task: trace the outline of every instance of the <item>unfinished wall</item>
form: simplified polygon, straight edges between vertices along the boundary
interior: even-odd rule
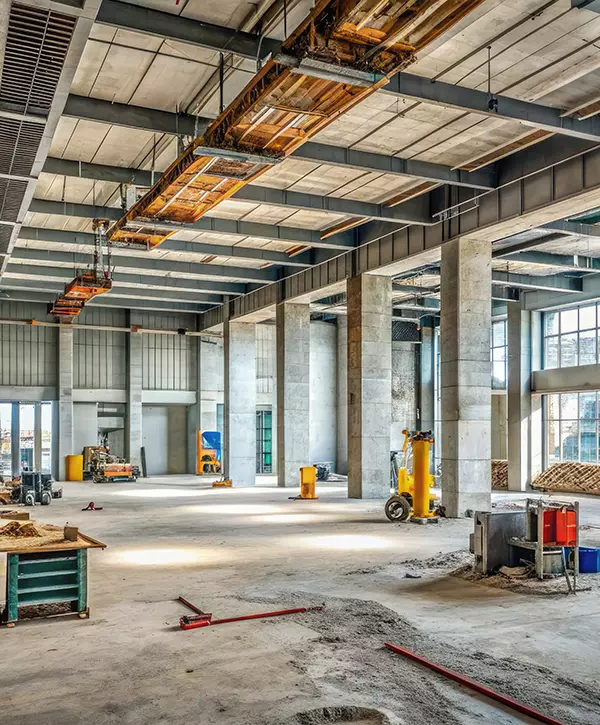
[[[73,408],[73,454],[82,454],[84,446],[93,446],[98,444],[98,418],[97,403],[74,403]]]
[[[114,389],[125,390],[127,383],[127,333],[121,332],[83,329],[82,325],[102,325],[114,327],[123,327],[127,325],[127,314],[125,310],[109,308],[108,309],[89,307],[82,311],[74,328],[73,359],[74,389]]]
[[[417,387],[416,345],[413,343],[393,341],[392,346],[392,415],[391,450],[400,450],[403,441],[402,429],[415,429],[416,425]]]
[[[335,467],[337,438],[337,329],[335,324],[320,322],[311,322],[310,327],[310,411],[309,415],[310,443],[310,462],[329,462]]]
[[[143,390],[174,390],[179,391],[194,390],[196,360],[192,353],[194,349],[191,338],[184,335],[156,334],[142,334],[142,369],[143,375],[142,384]],[[144,328],[169,330],[188,329],[194,330],[196,323],[195,316],[188,314],[163,313],[159,314],[143,313],[135,317]]]
[[[506,393],[501,394],[492,394],[491,411],[491,453],[492,459],[507,459],[507,402]]]
[[[145,448],[147,472],[149,476],[166,474],[168,470],[168,406],[148,406],[144,405],[142,409],[142,444]]]

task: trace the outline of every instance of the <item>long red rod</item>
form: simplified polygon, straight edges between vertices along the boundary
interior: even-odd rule
[[[210,621],[206,620],[193,621],[186,623],[180,619],[180,627],[185,630],[235,622],[249,620],[267,618],[306,612],[313,611],[323,610],[325,606],[315,606],[313,607],[306,607],[247,615],[236,617],[220,619]]]
[[[547,725],[564,725],[564,724],[537,711],[516,700],[504,695],[500,694],[473,680],[461,674],[434,663],[410,651],[387,642],[384,642],[385,646],[396,653],[403,655],[436,672],[465,686],[518,712]]]
[[[183,597],[179,595],[178,600],[179,601],[183,603],[183,604],[199,615],[206,615],[207,613],[200,609]]]

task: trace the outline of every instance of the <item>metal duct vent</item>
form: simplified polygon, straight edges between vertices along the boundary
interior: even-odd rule
[[[9,19],[4,61],[0,83],[0,103],[6,108],[17,111],[47,116],[51,105],[64,63],[76,22],[76,18],[30,6],[25,6],[13,3]]]
[[[16,222],[21,205],[27,188],[27,182],[23,181],[9,180],[5,178],[0,178],[0,219],[5,221]]]
[[[420,338],[419,328],[417,324],[400,320],[392,320],[392,341],[419,342]]]
[[[0,224],[0,253],[7,253],[8,251],[12,233],[13,231],[13,226],[5,224]]]
[[[4,118],[0,118],[0,173],[24,176],[28,176],[31,172],[37,151],[43,135],[44,125]]]

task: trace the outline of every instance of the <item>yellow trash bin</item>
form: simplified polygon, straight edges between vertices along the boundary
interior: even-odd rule
[[[83,481],[83,455],[67,455],[65,458],[65,465],[66,481]]]
[[[315,499],[319,498],[315,495],[317,470],[315,466],[304,466],[300,468],[300,499]]]

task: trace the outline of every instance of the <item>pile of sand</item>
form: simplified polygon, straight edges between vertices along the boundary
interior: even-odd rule
[[[491,472],[492,490],[508,490],[508,460],[491,460]]]
[[[19,537],[40,537],[45,535],[45,533],[39,529],[33,521],[11,521],[0,529],[0,536]]]
[[[595,464],[571,462],[554,464],[536,477],[532,483],[532,487],[549,491],[579,493],[600,494],[600,466]]]

